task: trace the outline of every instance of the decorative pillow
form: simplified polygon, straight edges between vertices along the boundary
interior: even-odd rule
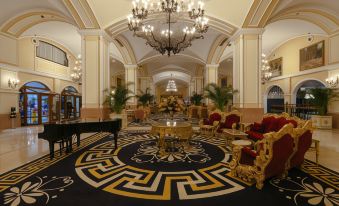
[[[225,127],[231,129],[234,123],[238,124],[240,121],[240,117],[237,115],[234,114],[227,116],[225,122]]]
[[[273,117],[273,118],[270,123],[266,126],[265,127],[265,131],[263,132],[267,133],[276,131],[276,129],[278,125],[277,126],[278,121],[277,120],[279,119],[277,119]]]
[[[283,127],[287,124],[288,124],[287,120],[283,117],[279,117],[281,118],[276,119],[276,126],[275,131],[277,132]]]
[[[255,122],[252,126],[252,129],[250,130],[257,132],[262,133],[262,125],[259,123]]]
[[[211,125],[210,121],[208,120],[210,119],[204,119],[203,122],[204,125]]]
[[[297,128],[298,124],[295,120],[286,120],[287,123],[291,123],[294,127],[295,128]]]
[[[211,114],[209,118],[210,124],[213,124],[214,121],[221,121],[221,117],[222,118],[220,114],[216,113],[212,113],[214,114]]]
[[[243,150],[242,151],[247,154],[255,158],[257,156],[257,152],[250,149],[251,148],[245,147],[241,149]]]
[[[271,128],[273,127],[269,128],[271,125],[271,124],[275,119],[275,117],[271,116],[272,117],[267,117],[262,120],[262,131],[265,133],[269,132],[269,129],[273,129]]]

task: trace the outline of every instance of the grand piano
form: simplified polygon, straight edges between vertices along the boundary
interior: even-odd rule
[[[72,152],[72,140],[76,135],[77,142],[77,146],[81,145],[80,144],[80,134],[82,133],[103,132],[107,132],[112,134],[114,138],[115,149],[117,148],[117,144],[118,132],[120,131],[122,124],[122,119],[113,119],[115,120],[97,121],[91,121],[81,120],[44,124],[44,131],[38,134],[38,138],[44,139],[48,141],[49,143],[50,154],[50,158],[53,159],[54,157],[54,144],[58,142],[66,143],[66,152]]]

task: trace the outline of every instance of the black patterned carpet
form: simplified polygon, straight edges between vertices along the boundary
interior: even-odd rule
[[[311,205],[328,206],[339,205],[339,174],[321,166],[317,166],[312,162],[306,161],[302,170],[294,169],[290,171],[287,180],[271,179],[266,181],[263,190],[257,190],[254,185],[250,186],[238,180],[228,176],[231,154],[223,139],[212,139],[199,136],[195,136],[189,145],[179,145],[174,153],[161,154],[155,142],[155,137],[140,132],[136,134],[121,132],[119,139],[119,149],[114,151],[111,137],[106,134],[97,134],[82,140],[80,147],[74,147],[74,153],[59,155],[53,160],[45,156],[21,167],[4,174],[0,175],[0,205],[45,205],[60,206],[79,205],[83,206],[96,205],[104,206],[108,205],[123,206],[153,206],[157,205],[166,206],[180,205],[203,206],[209,205],[218,206],[234,206],[247,205],[278,206]]]

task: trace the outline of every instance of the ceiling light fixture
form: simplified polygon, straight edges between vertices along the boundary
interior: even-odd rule
[[[208,31],[208,20],[205,16],[204,4],[201,0],[195,3],[195,0],[136,0],[132,1],[132,13],[128,17],[128,29],[133,32],[135,36],[145,39],[147,44],[159,52],[163,55],[166,54],[169,56],[172,54],[176,54],[191,46],[193,40],[204,38],[203,34]],[[159,20],[147,23],[145,22],[150,14],[162,16],[166,19],[165,23],[159,25]],[[186,25],[183,20],[180,24],[178,20],[185,13],[194,21],[193,26]]]
[[[171,78],[168,82],[166,89],[166,92],[176,92],[178,91],[177,88],[176,84],[172,77],[174,76],[171,74]]]

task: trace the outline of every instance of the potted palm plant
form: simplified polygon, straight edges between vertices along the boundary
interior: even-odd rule
[[[222,112],[226,111],[225,110],[225,106],[227,106],[230,100],[233,99],[233,95],[238,92],[236,91],[238,90],[234,90],[232,86],[227,86],[221,87],[214,83],[210,83],[212,84],[208,84],[204,89],[205,93],[205,97],[209,99],[214,103],[216,108]]]
[[[144,92],[140,90],[139,93],[140,91],[140,95],[136,95],[136,97],[138,100],[138,101],[144,108],[147,107],[154,98],[154,95],[150,94],[150,88],[146,88],[146,91]]]
[[[320,129],[332,129],[332,116],[328,115],[328,106],[331,101],[335,101],[338,100],[339,94],[337,89],[331,88],[313,88],[308,90],[309,102],[309,103],[317,108],[317,115],[312,115],[312,118],[311,116],[313,126]]]
[[[128,100],[134,97],[132,91],[128,89],[129,85],[133,84],[132,83],[129,83],[125,84],[119,85],[110,89],[105,90],[106,94],[107,93],[105,101],[104,104],[108,105],[111,111],[110,117],[111,119],[116,118],[121,118],[123,127],[126,127],[127,123],[127,115],[123,113],[125,107]]]
[[[201,94],[193,93],[193,94],[190,99],[192,104],[196,106],[200,106],[203,99],[203,95]]]

